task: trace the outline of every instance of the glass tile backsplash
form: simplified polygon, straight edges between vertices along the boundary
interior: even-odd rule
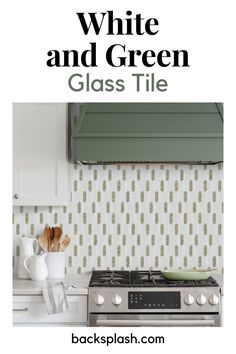
[[[19,255],[18,236],[23,235],[33,237],[43,232],[45,225],[53,226],[58,225],[63,228],[63,234],[67,234],[72,240],[67,250],[66,273],[74,273],[88,271],[95,269],[157,269],[201,268],[215,267],[222,271],[223,264],[223,165],[197,165],[151,164],[91,166],[82,166],[71,164],[71,187],[72,203],[66,207],[14,207],[13,218],[13,267],[15,272]]]

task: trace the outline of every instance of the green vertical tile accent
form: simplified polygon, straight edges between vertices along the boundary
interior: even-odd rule
[[[220,224],[218,224],[218,235],[221,235],[222,233],[222,225]]]
[[[184,202],[187,203],[188,199],[188,194],[186,190],[184,193]]]
[[[122,239],[122,243],[124,247],[126,244],[126,235],[123,235]]]
[[[184,244],[184,235],[181,235],[180,238],[180,245],[183,246]]]
[[[201,203],[202,199],[202,193],[200,190],[198,193],[198,202]]]
[[[20,224],[17,224],[16,227],[16,235],[19,235],[20,233]]]
[[[173,253],[175,253],[175,257],[178,257],[179,252],[179,248],[176,244],[175,248],[175,252]]]
[[[79,245],[82,246],[83,244],[83,235],[80,235],[79,238]]]
[[[160,184],[160,188],[161,192],[163,192],[165,188],[164,181],[165,180],[161,180]]]
[[[144,266],[144,258],[142,255],[140,259],[140,265],[142,269]]]
[[[120,192],[121,190],[121,181],[118,181],[117,184],[117,191]]]
[[[78,183],[76,179],[74,182],[74,192],[77,192],[78,190]]]
[[[103,235],[106,235],[107,229],[106,223],[105,225],[104,223],[102,229],[103,227]]]
[[[184,224],[186,225],[188,221],[188,218],[187,213],[184,213]]]
[[[151,180],[154,181],[155,179],[155,171],[153,168],[151,171]]]
[[[212,194],[212,201],[215,202],[216,202],[216,192],[215,190]]]
[[[132,257],[135,257],[135,246],[133,245],[131,249],[131,253]]]
[[[160,227],[160,231],[161,235],[164,235],[165,229],[164,224],[161,224]]]
[[[155,235],[152,235],[151,238],[151,245],[154,246],[155,246]]]
[[[141,236],[139,235],[137,235],[137,246],[140,246],[141,244]]]
[[[193,247],[191,244],[189,247],[189,256],[192,257],[193,255]]]
[[[148,246],[146,246],[146,256],[150,256],[150,247]]]
[[[160,250],[160,256],[163,257],[164,255],[164,247],[165,246],[161,245]]]
[[[109,233],[108,238],[108,245],[111,246],[112,244],[112,237]]]
[[[101,224],[101,213],[97,213],[97,224]]]
[[[169,267],[172,268],[173,266],[173,258],[171,255],[169,258]]]
[[[155,202],[157,203],[159,200],[159,194],[157,190],[155,193]]]
[[[117,256],[120,257],[121,255],[121,247],[119,244],[117,247]]]
[[[40,224],[43,224],[44,221],[42,220],[44,220],[43,215],[43,213],[40,213],[40,217],[39,220]]]
[[[77,258],[78,252],[78,248],[76,244],[74,247],[74,254],[73,252],[75,258],[76,256]]]
[[[68,258],[68,267],[70,267],[71,269],[72,265],[72,258],[70,255]]]
[[[93,244],[95,247],[98,243],[98,238],[96,234],[94,235],[93,236]]]
[[[207,250],[207,246],[205,245],[203,249],[203,255],[206,257],[208,254]]]
[[[159,222],[159,214],[157,213],[155,213],[155,224],[158,224]]]
[[[166,238],[165,243],[167,247],[170,243],[170,236],[168,235],[166,235],[165,240]]]
[[[194,173],[194,180],[197,181],[198,181],[198,170],[195,170]]]
[[[126,179],[126,170],[122,170],[122,178],[124,182]]]
[[[209,180],[211,181],[213,177],[213,173],[212,170],[209,170]]]
[[[101,193],[99,190],[97,193],[97,202],[101,202]]]
[[[19,257],[20,255],[20,248],[18,244],[16,247],[16,256]]]
[[[195,235],[194,240],[194,245],[197,246],[198,244],[198,239],[199,239],[198,235]]]
[[[168,211],[168,203],[166,201],[164,204],[164,212],[167,213]]]
[[[126,256],[126,267],[129,267],[130,265],[130,257],[128,256]]]
[[[31,235],[34,235],[35,232],[34,228],[34,224],[31,224],[30,231]]]
[[[178,191],[179,189],[179,184],[177,180],[175,182],[175,191]]]
[[[102,190],[105,192],[107,188],[106,187],[106,181],[103,181]]]
[[[90,244],[88,247],[88,256],[91,257],[92,255],[92,247]]]
[[[126,213],[126,224],[129,224],[130,222],[130,214],[128,213]]]
[[[170,225],[173,224],[173,213],[170,213],[169,216],[169,223]]]
[[[106,204],[106,212],[109,213],[110,213],[110,204],[108,201]]]
[[[131,184],[131,189],[133,193],[135,190],[135,181],[133,180]]]
[[[99,255],[97,258],[97,267],[100,268],[101,266],[101,258]]]
[[[146,224],[146,235],[149,235],[150,233],[150,228],[149,224]]]
[[[193,233],[193,224],[190,223],[189,226],[189,234],[192,235]]]
[[[136,228],[135,224],[132,224],[131,227],[131,234],[134,235],[135,235],[135,226]]]
[[[88,227],[88,234],[91,235],[92,233],[92,224],[89,224]]]

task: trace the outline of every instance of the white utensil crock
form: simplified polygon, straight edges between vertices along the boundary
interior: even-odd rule
[[[46,261],[46,262],[48,270],[48,278],[63,278],[65,275],[65,252],[50,252],[47,254]]]

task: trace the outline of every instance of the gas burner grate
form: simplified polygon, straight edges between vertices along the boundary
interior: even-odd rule
[[[124,287],[131,286],[131,276],[129,271],[93,271],[91,279],[89,285],[91,287]]]
[[[180,281],[166,280],[163,276],[160,271],[131,271],[131,276],[132,286],[135,287],[199,287],[218,286],[217,282],[211,277],[210,276],[207,280],[191,281]]]

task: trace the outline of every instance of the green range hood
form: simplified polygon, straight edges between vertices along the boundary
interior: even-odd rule
[[[73,134],[75,149],[75,161],[87,164],[135,162],[165,162],[198,163],[205,164],[223,162],[223,106],[219,103],[90,103],[80,105],[80,110]]]

